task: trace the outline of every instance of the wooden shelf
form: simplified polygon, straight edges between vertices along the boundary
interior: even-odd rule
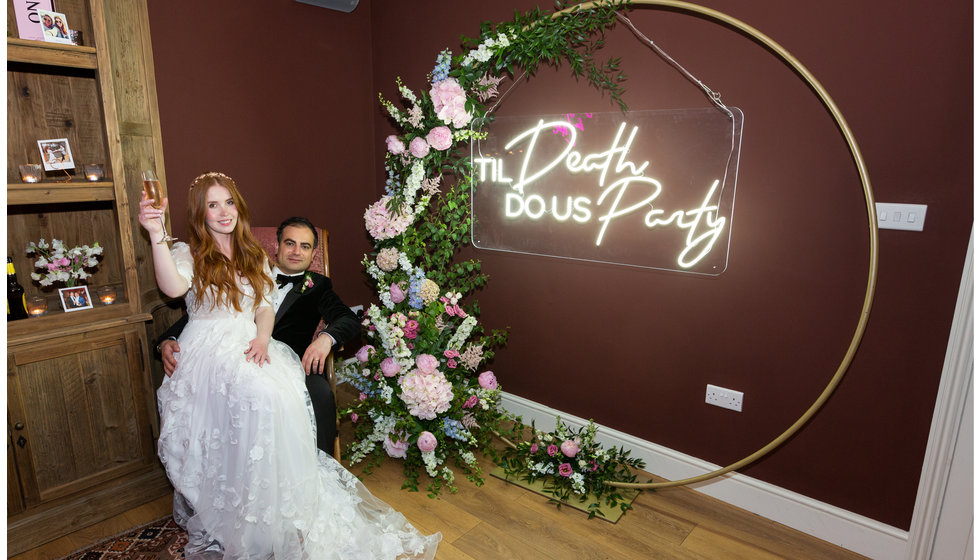
[[[64,336],[73,335],[135,323],[143,323],[153,320],[149,313],[132,313],[129,305],[124,300],[118,300],[117,304],[107,306],[98,303],[91,309],[86,309],[65,313],[59,307],[52,310],[43,316],[7,322],[7,348],[23,344],[45,341]]]
[[[96,49],[92,47],[69,45],[7,37],[7,62],[21,62],[74,68],[97,69],[98,65]]]
[[[110,201],[115,199],[114,184],[110,181],[95,182],[81,181],[73,181],[65,183],[34,183],[30,184],[18,183],[7,185],[7,205],[17,205],[59,203],[94,201]]]

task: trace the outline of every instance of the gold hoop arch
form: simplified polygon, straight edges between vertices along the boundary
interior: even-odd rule
[[[815,91],[824,105],[831,113],[840,131],[845,137],[861,180],[867,211],[869,230],[870,255],[865,296],[860,316],[849,346],[838,368],[828,384],[816,400],[795,423],[768,444],[750,455],[732,464],[704,474],[684,479],[654,483],[634,483],[606,482],[610,486],[623,488],[654,489],[681,486],[706,481],[746,466],[766,455],[786,441],[808,422],[829,398],[839,384],[851,363],[866,329],[876,284],[878,253],[878,233],[874,200],[864,160],[853,134],[840,111],[828,93],[815,77],[794,57],[780,45],[756,29],[724,13],[691,3],[674,0],[632,0],[630,4],[669,8],[701,15],[729,25],[744,32],[770,49],[797,72]],[[586,2],[555,12],[554,17],[607,3],[600,0]]]

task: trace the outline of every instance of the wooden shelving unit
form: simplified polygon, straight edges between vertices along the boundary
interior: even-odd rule
[[[143,262],[149,250],[135,220],[135,200],[139,200],[141,169],[151,167],[164,175],[146,5],[146,0],[59,0],[58,7],[74,28],[82,30],[86,47],[7,38],[7,187],[7,246],[27,295],[48,298],[48,314],[7,323],[8,490],[7,555],[19,553],[152,500],[171,490],[154,451],[158,428],[147,326],[159,297]],[[40,239],[61,239],[69,246],[98,243],[105,249],[99,264],[86,281],[95,307],[66,313],[59,306],[56,286],[44,287],[30,278],[36,256],[26,254],[27,244]],[[37,140],[68,138],[76,168],[70,180],[63,172],[49,172],[42,183],[20,183],[17,165],[40,162]],[[83,163],[103,163],[107,178],[92,183],[83,179],[80,168]],[[103,306],[96,297],[96,289],[107,284],[116,288],[116,303]],[[8,2],[8,29],[17,30],[12,5]]]

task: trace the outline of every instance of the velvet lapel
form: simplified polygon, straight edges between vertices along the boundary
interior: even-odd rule
[[[313,279],[313,286],[303,290],[303,281],[295,286],[287,293],[276,314],[275,321],[277,324],[280,320],[291,307],[296,302],[300,299],[305,292],[309,292],[315,290],[317,286],[321,281],[320,277],[314,274]]]

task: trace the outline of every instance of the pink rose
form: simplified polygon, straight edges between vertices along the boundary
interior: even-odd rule
[[[365,345],[358,350],[356,354],[356,358],[361,362],[368,362],[370,355],[374,353],[374,348],[370,345]]]
[[[405,300],[406,295],[404,291],[399,284],[394,283],[390,286],[389,290],[392,302],[397,304]]]
[[[465,318],[468,316],[467,315],[459,305],[454,305],[454,309],[456,316],[457,316],[461,318]]]
[[[492,371],[485,371],[478,376],[478,381],[479,385],[483,388],[492,390],[498,387],[497,381]]]
[[[559,467],[558,471],[561,476],[568,477],[572,474],[573,470],[571,465],[568,463],[562,463]]]
[[[438,359],[429,354],[420,354],[416,359],[416,364],[421,372],[428,374],[434,373],[439,364]]]
[[[407,457],[407,452],[409,445],[406,441],[398,440],[394,441],[390,439],[390,434],[384,439],[383,446],[385,450],[390,457],[403,459]]]
[[[452,145],[452,134],[449,128],[444,126],[439,126],[430,130],[426,137],[427,143],[433,148],[440,151],[449,149]]]
[[[402,154],[405,150],[405,145],[398,137],[394,135],[389,135],[386,139],[387,148],[389,152],[395,155]]]
[[[474,407],[479,402],[479,398],[475,395],[471,395],[463,405],[463,409],[468,409]]]
[[[552,444],[547,447],[547,454],[550,456],[555,456],[558,452],[558,446]]]
[[[358,415],[355,413],[351,413],[350,417],[352,423],[356,423],[358,420]]]
[[[364,393],[362,391],[359,395],[359,399],[360,401],[364,401],[367,399],[367,395]]]
[[[460,356],[459,352],[457,350],[453,349],[448,349],[450,350],[445,350],[443,354],[447,358],[455,358]]]
[[[385,377],[392,377],[398,374],[401,368],[401,366],[397,361],[390,357],[383,359],[381,366],[381,370]]]
[[[427,431],[423,431],[419,436],[417,444],[418,448],[423,452],[429,452],[434,451],[437,446],[437,439],[433,434]]]
[[[412,155],[418,158],[422,158],[429,154],[429,146],[425,139],[420,137],[416,137],[410,142],[409,149]]]
[[[573,440],[565,440],[561,445],[561,450],[563,454],[567,457],[571,458],[576,456],[580,449],[577,443]]]
[[[539,449],[539,447],[537,443],[533,443],[530,447],[530,453],[536,453]]]
[[[447,367],[451,369],[455,369],[456,368],[458,364],[457,363],[454,359],[449,359],[447,362]]]

